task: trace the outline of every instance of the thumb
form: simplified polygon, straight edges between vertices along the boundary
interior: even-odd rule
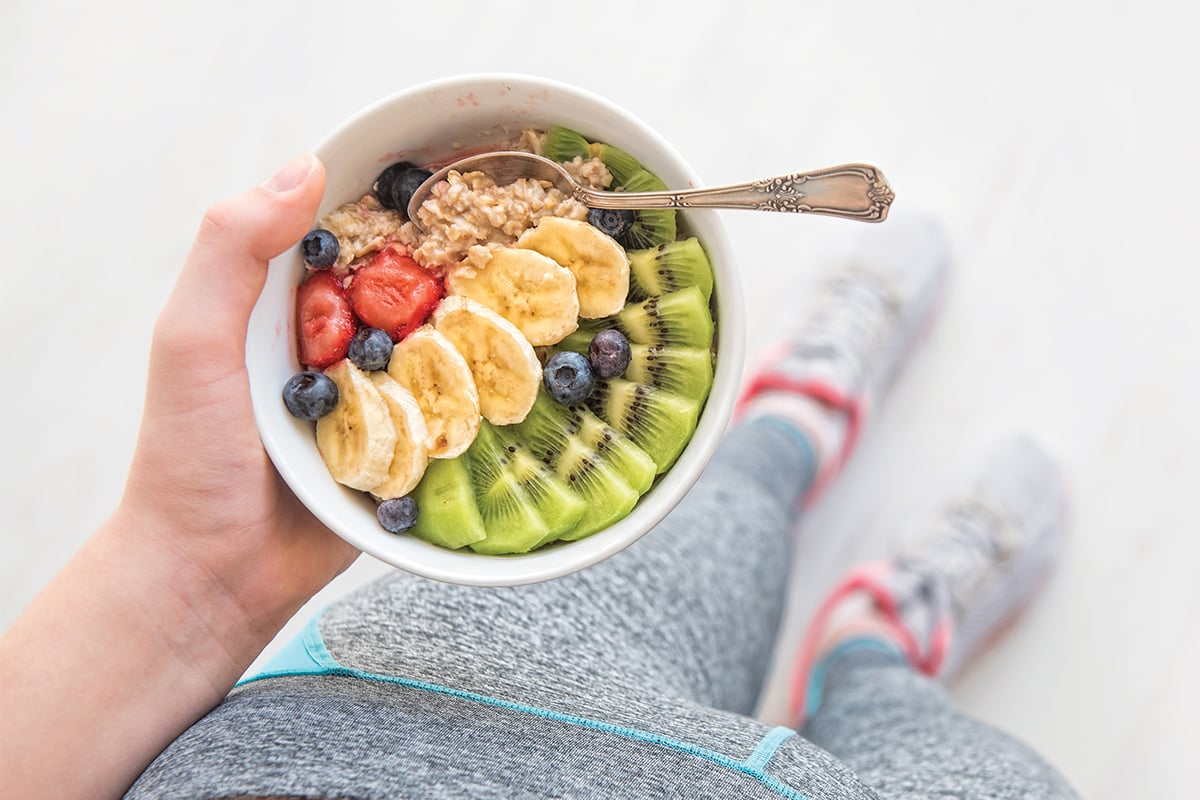
[[[205,214],[193,246],[160,319],[157,333],[169,336],[170,330],[206,340],[210,356],[218,353],[242,360],[248,319],[265,281],[268,261],[296,243],[312,226],[325,184],[324,166],[313,154],[304,154],[292,160],[264,184],[211,207]]]

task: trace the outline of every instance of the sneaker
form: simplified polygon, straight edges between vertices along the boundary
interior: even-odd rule
[[[938,679],[951,679],[1020,613],[1057,563],[1065,539],[1066,491],[1059,469],[1031,439],[1015,438],[996,450],[973,480],[923,529],[924,535],[891,560],[866,564],[851,571],[820,606],[803,639],[792,684],[791,705],[802,725],[820,703],[823,657],[857,642],[878,649],[881,644],[898,653],[915,669]]]
[[[866,233],[845,268],[831,278],[817,308],[797,332],[770,351],[744,389],[734,414],[743,419],[757,407],[770,406],[768,413],[779,414],[779,396],[806,396],[844,418],[844,425],[835,438],[834,451],[822,459],[822,467],[804,502],[812,502],[839,472],[855,446],[869,411],[890,385],[899,365],[934,317],[947,281],[949,257],[946,241],[939,225],[927,217],[892,213],[887,221]],[[767,395],[773,396],[767,405],[759,402]],[[800,423],[809,432],[812,425]]]

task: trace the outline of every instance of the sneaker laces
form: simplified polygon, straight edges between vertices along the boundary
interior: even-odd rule
[[[918,587],[910,605],[931,604],[934,610],[949,600],[954,613],[959,613],[970,604],[973,592],[980,586],[988,572],[995,569],[1012,555],[1016,542],[1015,532],[1007,520],[990,507],[976,500],[968,500],[956,504],[943,513],[940,525],[928,536],[937,546],[919,548],[914,552],[899,559],[897,565],[900,571],[906,571],[918,578]],[[910,603],[901,602],[902,612]]]
[[[826,296],[796,337],[795,354],[804,358],[845,363],[849,369],[847,389],[860,387],[865,377],[867,367],[885,343],[884,333],[891,329],[899,312],[899,303],[885,287],[860,272],[839,275],[828,287]]]

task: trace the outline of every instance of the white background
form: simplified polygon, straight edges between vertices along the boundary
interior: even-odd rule
[[[850,562],[883,553],[899,518],[929,503],[978,450],[1010,430],[1027,430],[1043,438],[1065,461],[1074,487],[1075,527],[1064,567],[1026,619],[953,689],[966,709],[1029,740],[1089,798],[1184,796],[1197,786],[1200,531],[1194,509],[1200,466],[1197,187],[1199,9],[1195,2],[819,3],[534,3],[366,3],[134,2],[77,4],[6,0],[0,11],[0,217],[0,339],[4,349],[0,626],[5,627],[118,501],[138,422],[151,327],[206,205],[260,181],[355,110],[403,87],[450,74],[491,70],[525,72],[564,80],[607,96],[658,128],[710,185],[857,160],[881,164],[903,203],[934,210],[944,218],[955,243],[958,278],[940,323],[900,380],[845,477],[802,529],[793,618],[781,638],[785,655],[817,598]],[[744,275],[751,356],[778,334],[851,241],[855,222],[730,212],[725,215]],[[318,603],[383,571],[364,557]],[[780,719],[779,680],[764,702],[763,717]]]

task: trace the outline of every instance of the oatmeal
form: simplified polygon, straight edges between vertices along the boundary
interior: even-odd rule
[[[422,206],[418,213],[425,231],[421,232],[413,223],[407,223],[400,229],[399,238],[421,265],[443,271],[460,263],[476,270],[489,260],[493,249],[510,245],[542,217],[553,216],[585,220],[588,208],[544,181],[521,179],[501,187],[482,172],[460,173],[451,171],[446,181],[434,187],[432,196]]]
[[[609,189],[613,182],[613,177],[604,162],[597,158],[591,158],[585,159],[577,155],[573,160],[562,163],[563,168],[579,183],[592,189]]]
[[[374,195],[368,194],[358,201],[344,204],[320,220],[317,226],[333,233],[338,238],[339,250],[335,268],[344,268],[358,258],[381,249],[387,243],[398,238],[405,219],[400,213],[383,208]]]
[[[527,129],[522,132],[520,137],[509,146],[501,148],[533,153],[539,155],[542,153],[542,148],[545,137],[545,132],[531,129]]]
[[[321,219],[316,226],[334,233],[340,246],[334,270],[343,277],[354,263],[394,242],[402,244],[421,265],[442,275],[460,265],[467,270],[479,269],[489,260],[494,249],[511,245],[523,232],[535,226],[541,217],[554,216],[582,220],[588,216],[586,207],[544,181],[525,179],[500,187],[482,172],[451,173],[445,182],[437,186],[419,213],[424,230],[406,221],[402,212],[384,208],[373,193],[343,205]],[[577,182],[594,189],[609,189],[615,179],[600,158],[577,156],[562,165]],[[519,138],[502,146],[506,148],[540,154],[546,133],[527,129]]]

